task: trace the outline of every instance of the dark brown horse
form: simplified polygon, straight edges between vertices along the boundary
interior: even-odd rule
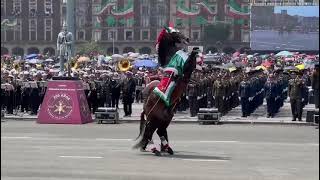
[[[143,111],[141,114],[140,133],[137,139],[139,138],[138,143],[132,148],[140,148],[144,151],[148,143],[153,144],[152,137],[154,132],[157,130],[157,133],[161,140],[161,150],[168,152],[169,154],[173,154],[173,150],[169,147],[168,140],[167,127],[168,127],[173,117],[176,110],[176,106],[185,90],[190,79],[192,73],[196,66],[196,55],[198,54],[198,50],[194,49],[189,56],[184,65],[183,70],[183,75],[175,80],[176,81],[176,85],[171,95],[171,106],[167,107],[163,101],[152,91],[158,83],[154,83],[146,90],[148,95],[145,102],[143,107]],[[175,44],[182,43],[188,43],[188,38],[178,32],[172,33],[165,33],[159,42],[158,51],[159,62],[161,66],[165,65],[169,62],[171,58],[179,49]],[[155,147],[151,151],[157,155],[162,155]]]

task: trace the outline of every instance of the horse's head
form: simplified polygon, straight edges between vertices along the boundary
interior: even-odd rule
[[[169,28],[165,27],[161,32],[159,36],[158,37],[156,48],[158,53],[158,61],[162,67],[163,66],[166,65],[170,60],[173,55],[179,50],[183,47],[180,46],[183,44],[185,45],[189,43],[189,38],[185,36],[180,32],[177,30],[170,27]]]

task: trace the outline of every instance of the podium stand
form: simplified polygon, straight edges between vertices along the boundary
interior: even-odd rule
[[[82,124],[86,123],[93,122],[90,110],[89,109],[87,100],[84,91],[82,81],[72,78],[61,77],[57,78],[53,78],[53,80],[48,82],[47,92],[46,93],[38,115],[37,123],[44,124]]]

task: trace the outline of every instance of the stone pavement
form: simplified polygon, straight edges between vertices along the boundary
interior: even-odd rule
[[[139,123],[103,125],[92,123],[84,125],[40,124],[30,121],[8,121],[1,124],[1,180],[315,180],[319,179],[319,131],[310,126],[290,126],[268,125],[251,126],[239,124],[234,124],[218,126],[203,126],[191,124],[171,124],[168,129],[169,141],[175,153],[171,156],[164,153],[162,157],[157,157],[148,152],[143,152],[131,149],[135,142],[133,139],[138,135]],[[155,134],[154,139],[158,146],[159,139]]]
[[[303,121],[299,122],[299,121],[292,122],[290,104],[289,102],[285,102],[284,106],[281,108],[279,113],[273,118],[266,118],[266,102],[261,106],[253,113],[249,117],[243,118],[241,116],[241,107],[239,106],[233,109],[226,115],[221,118],[220,122],[225,124],[229,123],[238,124],[279,124],[302,125],[315,125],[312,123],[306,122],[306,115],[307,109],[311,109],[315,106],[312,104],[308,105],[304,108],[303,117]],[[133,112],[131,117],[124,117],[124,114],[122,104],[119,105],[120,118],[120,122],[127,123],[140,121],[140,115],[142,107],[142,103],[133,103]],[[177,112],[174,117],[172,123],[198,123],[197,117],[190,117],[189,110],[184,112]],[[34,115],[22,114],[16,115],[5,115],[4,120],[28,120],[35,121],[38,117]],[[94,119],[94,114],[93,117]]]

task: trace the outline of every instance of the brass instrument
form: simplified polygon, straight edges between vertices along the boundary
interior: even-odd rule
[[[118,67],[120,71],[125,72],[131,69],[132,67],[130,64],[129,60],[128,59],[124,59],[118,62]]]

